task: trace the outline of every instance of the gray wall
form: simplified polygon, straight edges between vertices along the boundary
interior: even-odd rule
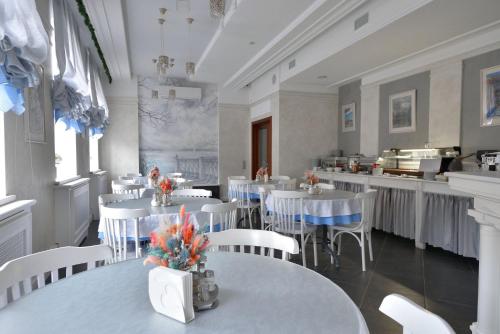
[[[343,150],[344,155],[349,155],[359,153],[360,149],[360,127],[361,95],[361,79],[343,86],[339,87],[338,100],[338,148]],[[355,131],[349,132],[342,132],[342,105],[353,103],[355,103]]]
[[[479,149],[500,149],[500,126],[484,127],[480,127],[480,70],[486,68],[492,67],[500,64],[500,49],[464,60],[463,67],[462,106],[461,135],[461,144],[463,153],[471,153]]]
[[[429,127],[429,102],[430,80],[430,72],[428,71],[390,82],[380,86],[380,111],[379,134],[379,151],[392,148],[423,148],[428,139]],[[411,133],[389,134],[389,96],[398,93],[414,89],[416,89],[416,131]]]

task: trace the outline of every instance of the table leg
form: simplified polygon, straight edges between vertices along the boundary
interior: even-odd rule
[[[325,250],[333,257],[335,266],[336,268],[340,268],[340,259],[337,254],[335,245],[334,243],[333,250],[330,246],[330,245],[328,237],[328,230],[326,225],[322,225],[322,251],[324,252]]]

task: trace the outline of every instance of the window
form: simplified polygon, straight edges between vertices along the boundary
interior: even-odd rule
[[[76,144],[76,132],[72,129],[66,129],[66,124],[61,121],[55,123],[54,130],[55,157],[55,161],[57,173],[56,181],[62,181],[77,176],[77,167]]]
[[[99,139],[96,137],[89,136],[89,162],[90,172],[94,172],[99,170]]]

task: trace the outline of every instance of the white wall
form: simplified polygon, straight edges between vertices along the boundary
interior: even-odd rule
[[[279,174],[299,178],[304,175],[304,171],[312,167],[311,160],[325,155],[329,155],[332,150],[337,148],[338,111],[337,102],[337,95],[279,91]]]
[[[227,178],[230,176],[242,175],[247,176],[250,168],[248,157],[249,138],[245,135],[249,120],[249,109],[248,105],[223,104],[218,104],[219,118],[219,181],[221,185],[220,194],[222,197],[226,196],[227,188]]]

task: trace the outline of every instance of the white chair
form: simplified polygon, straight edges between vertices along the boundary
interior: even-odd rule
[[[332,248],[335,240],[338,236],[338,255],[340,255],[341,249],[341,236],[345,233],[352,235],[358,242],[361,249],[362,261],[362,270],[366,272],[365,247],[365,236],[368,242],[370,261],[373,261],[373,255],[371,238],[371,234],[375,202],[377,190],[370,189],[366,192],[356,194],[356,198],[360,199],[362,205],[361,218],[361,222],[347,225],[335,225],[330,227],[330,239]],[[330,258],[333,264],[333,257]],[[359,238],[356,233],[360,234]]]
[[[129,177],[133,177],[131,178],[138,177],[142,177],[142,174],[140,173],[127,173],[128,174],[125,176]]]
[[[278,181],[278,185],[276,187],[277,189],[282,190],[290,190],[288,191],[296,190],[297,185],[296,184],[296,180],[295,178],[293,179],[283,179]]]
[[[268,194],[273,190],[277,188],[273,185],[268,184],[270,185],[263,185],[259,186],[260,208],[261,229],[263,230],[267,230],[271,228],[271,218],[272,218],[268,213],[267,207],[265,202]]]
[[[282,251],[282,260],[288,260],[288,254],[299,254],[299,249],[298,242],[293,238],[281,235],[275,232],[258,230],[238,229],[225,230],[227,231],[208,233],[209,243],[210,250],[220,250],[221,247],[228,246],[231,252],[235,252],[235,246],[239,246],[239,253],[245,253],[245,246],[250,246],[250,253],[255,255],[255,247],[260,247],[260,255],[265,255],[266,247],[269,251],[268,253],[270,257],[274,257],[274,250],[277,249]]]
[[[288,176],[278,175],[274,175],[270,177],[271,180],[278,181],[285,180],[289,180],[292,179]]]
[[[45,273],[50,272],[50,282],[55,284],[59,279],[59,269],[64,267],[66,279],[73,275],[73,266],[84,263],[88,264],[86,270],[90,270],[98,266],[103,261],[109,264],[113,257],[111,249],[108,246],[102,245],[86,247],[64,247],[52,249],[18,258],[10,261],[0,266],[0,309],[6,306],[9,302],[18,300],[21,296],[29,294],[35,289],[43,288],[46,284],[46,280]],[[9,287],[11,291],[11,301],[7,299]]]
[[[237,205],[241,212],[244,219],[244,223],[246,226],[246,215],[248,212],[249,224],[251,229],[253,229],[252,216],[255,210],[259,208],[259,203],[252,201],[251,197],[250,188],[253,183],[251,180],[229,180],[228,191],[229,198],[237,198]]]
[[[134,177],[132,176],[119,176],[118,179],[121,183],[123,181],[132,182],[134,181]]]
[[[139,233],[139,219],[148,217],[150,213],[145,209],[135,209],[111,208],[104,206],[101,209],[101,218],[104,224],[104,243],[113,249],[113,257],[116,262],[125,260],[128,258],[127,249],[128,240],[127,227],[128,220],[134,220],[134,225],[135,258],[138,258],[142,256],[142,249],[140,248]]]
[[[174,179],[177,185],[178,189],[192,189],[193,185],[193,181],[189,181],[183,178],[179,177],[175,178]]]
[[[99,214],[101,214],[101,207],[111,203],[115,203],[127,200],[134,199],[134,195],[132,194],[102,194],[98,196]]]
[[[407,298],[398,294],[390,294],[384,298],[379,308],[379,310],[403,326],[403,334],[455,334],[455,332],[449,324],[443,319],[437,315],[429,311]]]
[[[309,238],[311,238],[313,243],[314,261],[314,265],[318,266],[316,236],[316,226],[305,223],[303,200],[309,195],[307,193],[298,191],[287,191],[273,190],[271,192],[273,200],[272,215],[272,227],[273,231],[287,235],[295,236],[300,234],[301,242],[302,261],[305,268],[306,266],[306,245]],[[297,216],[299,217],[299,221],[297,223]]]
[[[334,184],[322,183],[317,183],[316,185],[319,189],[326,190],[335,190],[335,186]]]
[[[114,194],[132,194],[136,200],[137,199],[140,198],[141,192],[145,187],[143,186],[145,185],[134,184],[130,184],[119,182],[113,181],[112,184],[112,190]]]
[[[229,184],[231,180],[244,180],[248,179],[244,176],[230,176],[228,177],[228,181],[227,186],[228,184],[227,193],[228,198],[227,196],[228,201],[230,199],[231,199],[229,192]]]
[[[235,200],[233,202],[217,204],[206,204],[201,207],[201,212],[205,212],[210,214],[209,227],[209,232],[214,232],[214,225],[218,223],[220,226],[220,231],[231,229],[236,229],[237,217],[237,204]]]
[[[174,172],[172,173],[167,173],[167,178],[180,178],[182,177],[182,173],[180,172]]]
[[[212,192],[210,190],[200,189],[177,189],[172,192],[172,196],[175,197],[199,197],[208,198],[212,196]]]

